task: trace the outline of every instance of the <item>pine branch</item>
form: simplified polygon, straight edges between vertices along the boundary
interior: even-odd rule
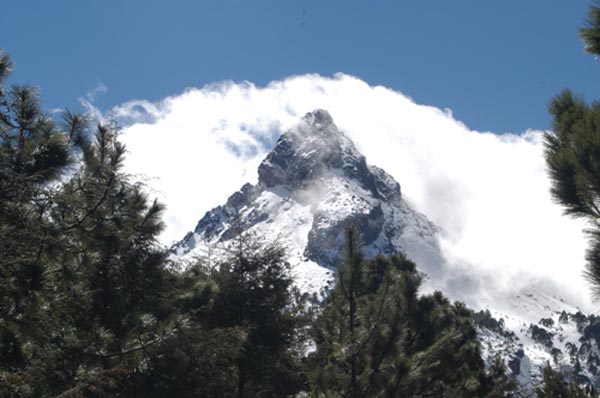
[[[101,197],[95,205],[90,209],[86,213],[81,219],[76,219],[75,223],[63,228],[63,232],[65,232],[75,228],[80,225],[89,217],[97,211],[104,201],[105,201],[112,186],[115,176],[114,174],[111,174],[106,185]]]

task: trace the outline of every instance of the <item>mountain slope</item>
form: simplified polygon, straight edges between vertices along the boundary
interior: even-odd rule
[[[172,248],[172,256],[184,262],[199,258],[209,263],[242,232],[249,232],[270,241],[277,240],[287,247],[297,286],[305,293],[323,295],[334,280],[333,270],[342,260],[343,235],[345,226],[353,222],[363,233],[365,255],[404,253],[415,262],[425,277],[425,291],[439,289],[451,297],[465,301],[476,310],[488,309],[478,317],[484,355],[490,360],[496,354],[502,354],[523,386],[528,389],[540,376],[540,368],[548,362],[577,371],[582,380],[598,381],[600,322],[582,314],[578,310],[538,286],[532,286],[513,295],[495,293],[492,286],[486,300],[471,293],[466,285],[478,285],[464,268],[451,267],[445,259],[438,243],[438,228],[423,215],[412,209],[402,196],[399,184],[383,170],[367,164],[366,159],[343,133],[339,131],[327,111],[317,110],[306,115],[296,127],[282,135],[258,169],[259,179],[256,185],[247,184],[230,196],[226,203],[206,213],[192,232]]]
[[[319,110],[306,115],[296,127],[282,135],[274,148],[259,167],[259,179],[256,185],[246,184],[237,192],[230,196],[226,204],[209,211],[198,223],[195,229],[173,248],[175,256],[185,261],[198,256],[202,257],[224,245],[241,232],[251,232],[266,239],[277,240],[287,246],[298,286],[309,293],[317,292],[333,280],[332,270],[342,261],[343,229],[350,222],[356,224],[362,232],[365,246],[365,255],[386,254],[402,251],[418,263],[426,274],[435,273],[443,268],[444,261],[436,237],[437,228],[423,215],[411,209],[402,197],[399,184],[383,170],[369,165],[350,140],[339,131],[326,111]]]

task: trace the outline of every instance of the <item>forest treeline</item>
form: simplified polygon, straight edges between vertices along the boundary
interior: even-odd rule
[[[315,306],[294,289],[283,247],[242,235],[217,264],[193,263],[180,272],[157,239],[163,227],[161,204],[148,198],[139,182],[122,169],[126,149],[119,141],[119,127],[113,123],[92,122],[84,116],[65,111],[59,121],[41,110],[38,90],[27,86],[3,87],[13,65],[7,54],[0,54],[0,397],[367,397],[517,397],[515,381],[508,377],[501,358],[485,368],[470,310],[460,303],[452,303],[440,293],[419,295],[421,279],[414,263],[402,255],[364,259],[361,255],[360,232],[350,227],[346,233],[345,262],[339,265],[337,283],[320,306]],[[588,397],[578,386],[565,384],[560,375],[548,367],[536,394],[540,397]]]

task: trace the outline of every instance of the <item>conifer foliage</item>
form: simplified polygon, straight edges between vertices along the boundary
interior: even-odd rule
[[[165,252],[157,246],[156,238],[162,227],[160,204],[149,202],[138,185],[131,183],[121,168],[125,149],[117,140],[117,127],[100,124],[92,130],[84,117],[65,112],[63,126],[41,113],[37,92],[31,88],[15,86],[7,94],[2,90],[0,121],[0,196],[0,248],[1,252],[0,283],[2,294],[0,309],[0,389],[7,388],[1,395],[28,396],[99,396],[125,390],[128,378],[139,365],[151,346],[158,344],[166,332],[162,326],[169,317],[169,288],[172,278],[166,268]],[[9,58],[4,55],[0,64],[3,79],[10,70]]]
[[[590,106],[584,102],[582,98],[574,95],[569,90],[565,90],[550,103],[550,111],[554,117],[552,132],[546,133],[546,158],[552,182],[552,188],[551,192],[556,201],[564,206],[566,214],[589,220],[592,225],[596,225],[600,217],[600,138],[600,104],[596,103]],[[596,226],[589,230],[590,241],[587,257],[588,264],[586,274],[595,287],[595,294],[600,296],[600,231]]]
[[[326,301],[324,310],[317,320],[313,332],[316,350],[311,357],[310,379],[313,397],[415,397],[437,396],[454,397],[482,397],[489,391],[492,384],[485,373],[478,346],[475,330],[471,323],[471,312],[460,303],[452,304],[439,293],[420,297],[417,293],[421,280],[416,270],[415,264],[402,255],[387,257],[380,256],[364,262],[360,254],[360,239],[358,231],[352,228],[346,233],[346,263],[339,269],[336,287]]]
[[[262,243],[254,237],[242,234],[237,239],[237,243],[224,262],[220,264],[214,272],[214,279],[219,287],[219,291],[214,300],[214,309],[210,322],[213,327],[231,328],[236,327],[247,331],[241,352],[236,361],[237,389],[237,397],[281,397],[292,396],[304,387],[305,382],[299,360],[301,353],[298,349],[296,334],[302,319],[296,306],[292,301],[292,281],[289,265],[285,258],[285,252],[281,246],[271,243]]]
[[[117,388],[122,389],[120,376],[131,373],[153,346],[159,344],[169,331],[165,324],[170,318],[171,275],[166,268],[165,253],[157,244],[157,237],[162,228],[161,214],[163,205],[148,200],[137,185],[131,183],[121,169],[125,148],[117,141],[117,128],[110,125],[98,125],[91,141],[82,148],[82,165],[57,196],[52,218],[58,226],[61,236],[53,286],[56,290],[53,313],[60,316],[60,324],[73,328],[61,333],[65,352],[78,357],[96,374],[107,374]]]
[[[579,386],[574,382],[567,382],[562,374],[555,370],[548,364],[543,370],[543,376],[542,381],[539,386],[535,388],[535,392],[538,398],[594,398],[598,396],[593,386],[589,385],[583,387]]]
[[[200,263],[181,273],[174,272],[165,250],[156,240],[163,227],[161,203],[148,200],[141,186],[122,170],[126,149],[118,140],[119,129],[114,123],[91,125],[87,118],[66,111],[60,124],[41,112],[37,90],[16,86],[8,91],[0,89],[0,392],[0,397],[217,397],[291,397],[306,386],[300,366],[296,332],[301,318],[292,299],[291,279],[283,250],[276,245],[259,246],[241,238],[239,246],[214,269]],[[7,55],[0,56],[0,82],[4,82],[13,65]]]
[[[552,131],[545,134],[546,158],[552,183],[551,193],[556,201],[564,206],[566,214],[588,220],[592,227],[589,231],[590,242],[587,254],[587,276],[594,286],[594,294],[600,299],[600,229],[598,225],[600,218],[600,103],[587,104],[582,97],[575,95],[569,90],[565,90],[551,101],[549,109],[553,117]],[[600,56],[600,5],[590,6],[588,23],[579,31],[584,42],[586,51]]]
[[[51,320],[48,314],[51,289],[47,281],[52,272],[52,263],[58,236],[60,232],[50,216],[56,191],[54,185],[65,171],[71,160],[71,149],[80,139],[79,117],[66,118],[67,126],[60,126],[40,110],[38,90],[25,86],[14,86],[7,91],[3,84],[14,66],[7,54],[0,53],[0,290],[0,395],[6,395],[4,389],[22,384],[30,394],[37,393],[37,387],[28,383],[36,377],[30,370],[33,363],[43,364],[41,358],[44,347],[51,339],[47,328]]]
[[[600,4],[597,0],[594,5],[589,8],[588,13],[588,19],[584,27],[580,29],[580,35],[584,42],[586,52],[593,54],[597,56],[600,55]]]

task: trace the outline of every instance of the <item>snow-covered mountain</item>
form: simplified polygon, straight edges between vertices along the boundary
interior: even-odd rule
[[[444,261],[436,237],[437,228],[423,215],[415,211],[403,200],[399,184],[383,170],[369,165],[353,144],[335,125],[331,117],[326,111],[319,110],[306,115],[296,127],[282,135],[273,149],[259,167],[259,179],[256,185],[246,184],[237,192],[230,196],[226,204],[209,211],[198,223],[195,230],[172,248],[177,258],[187,260],[213,252],[242,231],[250,231],[259,236],[278,241],[287,247],[299,287],[306,292],[318,292],[331,282],[336,264],[340,262],[344,227],[350,222],[357,224],[363,235],[366,256],[403,251],[419,264],[424,273],[434,274],[443,268]]]
[[[297,285],[304,293],[323,295],[333,282],[335,265],[341,262],[344,227],[350,223],[357,225],[363,234],[364,252],[367,257],[380,253],[389,254],[402,251],[415,262],[425,277],[425,291],[439,289],[454,298],[464,300],[477,311],[484,310],[477,316],[484,355],[489,359],[500,353],[524,387],[539,379],[541,367],[549,362],[566,369],[575,370],[583,381],[599,382],[600,319],[582,314],[578,309],[564,302],[553,292],[534,286],[510,296],[491,293],[485,301],[464,292],[457,295],[445,288],[451,279],[454,286],[461,281],[469,285],[471,276],[448,264],[439,245],[439,229],[424,215],[414,210],[402,197],[400,185],[383,170],[368,164],[353,144],[335,125],[330,115],[323,109],[306,114],[297,126],[283,134],[258,169],[259,179],[256,185],[247,184],[230,196],[226,203],[206,213],[194,230],[172,248],[172,256],[183,263],[199,258],[208,261],[241,232],[250,232],[269,240],[276,240],[286,246]]]

